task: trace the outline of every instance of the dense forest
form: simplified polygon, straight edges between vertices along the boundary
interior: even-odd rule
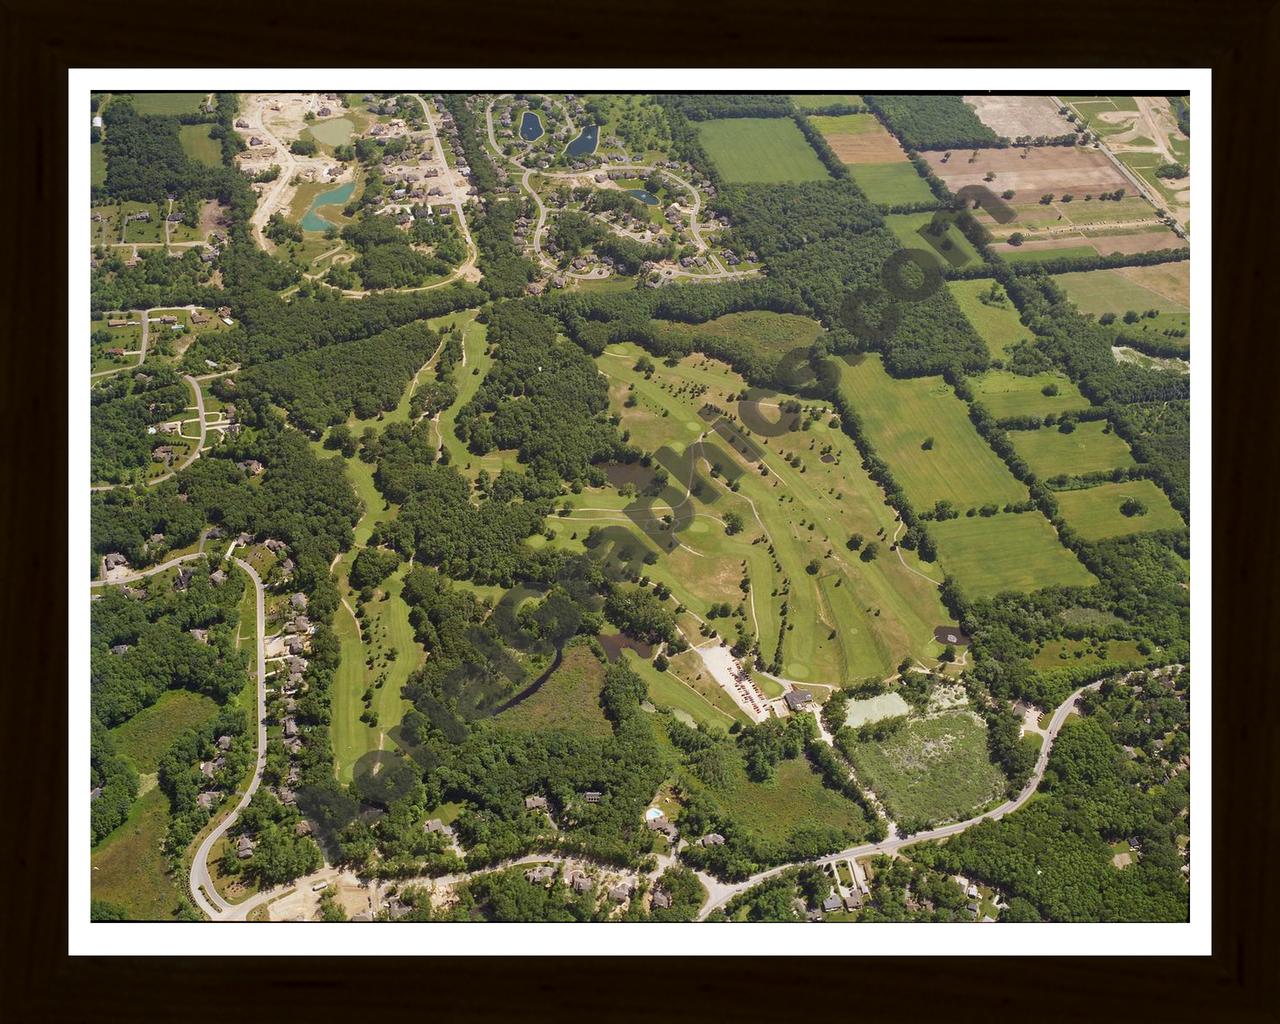
[[[970,149],[1000,145],[1001,139],[979,119],[975,111],[958,95],[869,95],[864,95],[864,101],[908,149]]]

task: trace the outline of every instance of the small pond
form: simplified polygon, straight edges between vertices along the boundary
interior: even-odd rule
[[[311,134],[316,141],[331,146],[338,146],[347,144],[350,140],[355,128],[354,122],[346,118],[337,118],[333,119],[315,122],[309,125]]]
[[[599,127],[594,124],[583,129],[581,133],[568,146],[565,153],[572,157],[580,157],[594,153],[598,143]]]
[[[307,231],[317,231],[322,232],[328,229],[333,223],[319,214],[320,207],[331,206],[343,207],[350,200],[355,188],[355,182],[351,181],[343,184],[330,191],[320,193],[315,199],[301,221],[301,227]]]
[[[658,205],[659,199],[655,195],[644,189],[637,188],[626,190],[628,194],[646,204],[651,206]]]
[[[533,142],[544,134],[544,129],[540,117],[532,110],[523,112],[519,131],[520,137],[527,142]]]

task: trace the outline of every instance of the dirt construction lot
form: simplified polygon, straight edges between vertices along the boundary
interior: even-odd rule
[[[1054,194],[1071,193],[1080,195],[1124,188],[1132,192],[1133,187],[1101,151],[1078,147],[1048,146],[1043,147],[978,150],[975,158],[969,151],[952,151],[951,158],[945,163],[941,152],[929,152],[922,154],[935,172],[954,193],[967,185],[984,185],[998,193],[1006,189],[1025,194],[1017,196],[1019,201],[1025,201],[1046,193]],[[983,180],[989,171],[997,176],[990,182]]]
[[[980,120],[1000,136],[1012,139],[1022,136],[1046,136],[1053,137],[1065,134],[1073,130],[1072,125],[1058,113],[1058,107],[1049,96],[981,96],[972,95],[962,97],[966,103],[974,107]]]

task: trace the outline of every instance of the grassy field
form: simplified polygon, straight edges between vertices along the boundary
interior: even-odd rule
[[[1109,483],[1086,489],[1060,492],[1056,495],[1062,516],[1066,523],[1085,539],[1091,541],[1148,531],[1185,528],[1185,522],[1164,493],[1153,481],[1143,479],[1116,483]],[[1147,506],[1146,514],[1129,517],[1119,511],[1123,502],[1131,496]]]
[[[157,702],[110,731],[119,752],[130,759],[140,773],[156,772],[159,761],[179,735],[190,728],[199,726],[215,717],[219,705],[206,696],[186,690],[169,690],[162,694]]]
[[[767,843],[782,844],[797,830],[815,827],[837,828],[862,837],[866,831],[866,819],[860,808],[850,800],[825,787],[819,775],[812,770],[804,757],[779,762],[774,779],[763,784],[750,781],[737,758],[728,759],[730,770],[724,784],[709,789],[726,812],[742,826]]]
[[[107,159],[102,141],[90,144],[90,158],[91,186],[101,186],[105,184],[107,171]]]
[[[775,183],[826,180],[829,174],[795,123],[789,118],[729,118],[700,122],[697,127],[700,139],[709,156],[726,181],[734,183]]]
[[[1047,641],[1031,662],[1033,667],[1041,670],[1068,667],[1078,664],[1101,664],[1107,662],[1141,663],[1146,659],[1139,651],[1136,642],[1131,640],[1112,640],[1100,642],[1064,639]]]
[[[838,105],[861,106],[864,102],[861,96],[856,94],[794,94],[789,97],[799,110],[804,111],[816,110]]]
[[[872,202],[891,206],[899,204],[931,202],[935,198],[925,181],[917,173],[914,166],[908,162],[893,163],[871,163],[850,165],[850,172],[855,182]]]
[[[967,280],[955,280],[947,282],[947,287],[966,317],[985,342],[992,357],[1002,359],[1007,357],[1010,349],[1018,342],[1031,337],[1030,331],[1021,323],[1019,311],[1007,297],[1003,301],[1003,305],[993,305],[980,301],[979,296],[988,293],[992,284],[992,278]]]
[[[1029,431],[1010,431],[1009,436],[1018,453],[1037,476],[1046,479],[1061,473],[1079,475],[1118,468],[1129,468],[1135,464],[1125,441],[1113,432],[1106,432],[1107,421],[1099,420],[1077,424],[1072,433],[1062,434],[1056,426]]]
[[[1029,592],[1051,585],[1090,585],[1097,581],[1071,552],[1061,545],[1051,524],[1037,511],[1018,514],[1000,514],[990,517],[966,517],[928,524],[935,541],[943,569],[957,580],[969,598],[988,597],[1005,590]]]
[[[878,355],[869,355],[855,365],[842,367],[841,387],[851,400],[875,448],[888,464],[912,505],[921,510],[933,506],[937,500],[949,500],[960,510],[990,502],[1001,504],[1026,500],[1026,491],[977,433],[968,418],[966,406],[938,376],[896,380],[887,374]],[[927,451],[921,446],[932,436],[934,445]]]
[[[1129,272],[1130,268],[1117,268],[1055,275],[1054,280],[1067,294],[1081,312],[1099,314],[1109,312],[1121,315],[1127,310],[1133,310],[1140,313],[1151,308],[1169,312],[1184,312],[1188,309],[1186,301],[1167,289],[1162,289],[1164,294],[1143,285]],[[1169,265],[1176,269],[1167,274],[1172,283],[1180,271],[1182,281],[1177,290],[1184,291],[1189,277],[1189,264],[1185,262]]]
[[[845,549],[845,541],[855,531],[869,538],[891,534],[896,524],[879,488],[865,475],[851,440],[823,414],[806,429],[758,440],[763,461],[754,461],[712,431],[706,443],[720,450],[717,461],[741,474],[736,494],[711,483],[707,461],[699,459],[698,472],[709,486],[690,500],[692,514],[676,545],[658,519],[671,506],[659,501],[644,511],[645,534],[664,556],[646,572],[670,586],[677,599],[701,616],[716,602],[741,604],[768,660],[775,653],[781,617],[782,577],[790,578],[789,628],[783,646],[784,676],[807,682],[833,684],[889,671],[907,651],[923,657],[937,656],[931,632],[942,611],[935,588],[892,558],[863,563]],[[660,364],[648,380],[634,368],[643,351],[633,345],[612,345],[597,361],[609,379],[611,404],[634,443],[646,449],[682,453],[712,427],[698,412],[706,402],[742,413],[743,379],[721,363],[695,354],[671,368]],[[591,524],[622,525],[630,521],[620,510],[632,501],[609,487],[566,497],[573,515],[559,520],[557,544],[571,543],[570,531],[584,532]],[[728,536],[721,521],[728,510],[738,512],[746,526],[739,534]],[[775,421],[781,395],[762,400],[760,413]],[[721,619],[713,624],[727,637],[737,634]],[[752,590],[746,597],[738,585],[745,575]],[[679,471],[681,490],[688,485],[687,468]],[[816,558],[820,571],[811,575],[805,567]],[[775,547],[772,558],[765,543],[754,543],[763,536]]]
[[[138,92],[129,95],[136,112],[143,115],[175,115],[199,112],[201,105],[206,99],[207,93],[191,92]]]
[[[1088,408],[1090,404],[1073,382],[1062,373],[1046,372],[1030,376],[1024,376],[1001,370],[990,370],[970,380],[977,402],[982,405],[997,419],[1025,416],[1043,416]],[[1058,392],[1052,395],[1043,394],[1047,386],[1055,386]]]
[[[700,324],[691,324],[675,321],[653,321],[666,329],[687,335],[709,335],[736,339],[754,352],[764,356],[781,356],[798,347],[809,347],[824,332],[821,324],[811,318],[793,314],[764,311],[747,311],[728,314]]]
[[[1001,793],[1006,781],[1002,772],[988,760],[987,731],[985,724],[969,711],[952,711],[928,719],[912,719],[885,741],[851,744],[849,751],[861,781],[873,789],[894,819],[936,822],[962,819]]]
[[[979,261],[980,257],[974,247],[954,223],[948,223],[942,235],[937,238],[925,232],[925,228],[932,223],[935,214],[931,212],[889,215],[885,219],[885,224],[901,242],[905,248],[926,250],[934,253],[955,267],[962,267]]]
[[[150,214],[150,221],[131,220],[124,226],[123,241],[131,243],[138,242],[156,243],[164,241],[164,210],[159,205],[128,201],[120,205],[125,217],[145,211]]]
[[[192,159],[207,166],[222,166],[222,153],[220,141],[209,137],[210,126],[206,124],[183,125],[178,129],[183,150]]]
[[[884,131],[875,115],[870,113],[855,113],[855,114],[811,116],[809,122],[825,136],[838,135],[864,134]]]
[[[169,821],[168,799],[159,788],[153,788],[135,802],[126,821],[105,838],[93,851],[91,857],[91,896],[111,903],[126,910],[131,919],[142,921],[172,921],[182,904],[180,888],[172,877],[162,847]]]
[[[561,665],[547,680],[540,689],[520,703],[496,716],[494,720],[497,725],[519,731],[567,730],[579,735],[606,736],[611,733],[611,726],[600,707],[600,698],[606,667],[586,647],[573,647],[566,651]]]

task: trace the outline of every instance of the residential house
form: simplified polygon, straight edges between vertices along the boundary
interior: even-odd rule
[[[525,872],[526,879],[532,883],[539,884],[543,884],[550,881],[555,877],[556,869],[550,865],[544,865],[529,870]]]
[[[632,894],[634,890],[634,884],[627,880],[623,880],[609,890],[609,898],[615,902],[620,903],[625,902]]]
[[[671,896],[663,890],[654,890],[652,900],[652,907],[655,909],[667,909],[671,907],[672,903]]]
[[[194,575],[194,570],[183,568],[179,570],[174,582],[174,589],[177,591],[184,591],[189,587]]]
[[[237,857],[242,860],[247,859],[251,856],[254,850],[254,842],[249,836],[241,836],[236,845]]]
[[[524,805],[526,809],[533,810],[548,810],[548,803],[546,797],[539,795],[529,795],[524,798]]]
[[[110,650],[113,655],[122,655],[126,653],[130,650],[131,645],[127,644],[116,644],[111,647]]]
[[[224,584],[228,577],[226,572],[221,569],[216,569],[209,577],[211,583],[215,586],[220,586]]]
[[[446,827],[440,819],[431,819],[424,823],[424,830],[428,833],[442,833],[446,832]]]
[[[724,845],[725,839],[720,833],[710,833],[701,837],[698,841],[699,845],[706,847]]]
[[[580,794],[584,801],[589,804],[597,804],[601,802],[603,794],[598,791],[586,791]]]

